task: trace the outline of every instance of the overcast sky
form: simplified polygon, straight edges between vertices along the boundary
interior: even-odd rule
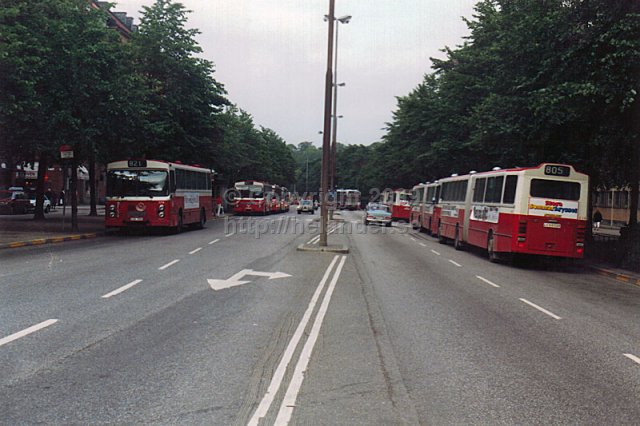
[[[197,40],[204,51],[203,56],[214,62],[216,70],[214,77],[226,87],[229,99],[254,117],[255,124],[273,129],[290,144],[308,141],[321,146],[321,136],[317,132],[323,129],[324,85],[327,62],[327,24],[322,17],[328,13],[329,0],[183,0],[182,4],[191,12],[188,26],[201,30]],[[430,57],[444,58],[441,48],[459,46],[469,32],[461,17],[472,18],[474,0],[336,0],[336,16],[353,15],[351,22],[339,27],[338,66],[338,81],[347,84],[338,91],[338,115],[343,115],[338,124],[338,141],[347,144],[370,144],[379,140],[385,133],[384,129],[397,105],[396,97],[406,95],[421,82],[424,74],[431,71]],[[126,11],[138,24],[141,7],[153,5],[153,0],[119,0],[113,10]]]

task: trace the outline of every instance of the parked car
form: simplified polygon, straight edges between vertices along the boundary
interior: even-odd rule
[[[30,195],[29,193],[29,199],[30,203],[29,210],[31,212],[35,211],[36,203],[36,195],[35,193],[31,193]],[[48,214],[51,209],[51,202],[47,196],[43,194],[44,200],[44,212]]]
[[[0,193],[0,212],[7,214],[23,214],[28,213],[30,206],[30,202],[26,193],[20,190],[2,190]]]
[[[366,210],[363,221],[365,225],[369,225],[370,223],[374,223],[390,227],[392,223],[392,216],[389,207],[383,204],[379,203],[369,203],[366,208]]]
[[[307,212],[311,214],[314,214],[314,209],[313,202],[310,200],[301,200],[300,203],[297,208],[297,213],[300,214],[303,212]]]

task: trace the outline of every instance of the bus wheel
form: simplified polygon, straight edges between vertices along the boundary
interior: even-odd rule
[[[494,246],[494,241],[493,234],[490,232],[489,234],[487,246],[488,257],[490,262],[495,264],[498,260],[498,256],[495,251]]]
[[[439,243],[442,244],[446,244],[446,240],[445,237],[442,236],[441,231],[441,224],[439,223],[437,230],[437,238]]]
[[[460,239],[459,230],[458,226],[456,229],[454,242],[454,246],[455,250],[459,250],[457,251],[463,250],[464,247],[462,242]]]

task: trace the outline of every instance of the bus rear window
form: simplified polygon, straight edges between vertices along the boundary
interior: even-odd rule
[[[577,201],[580,197],[580,184],[576,182],[540,179],[532,179],[531,183],[530,194],[532,197],[543,198],[569,200]]]

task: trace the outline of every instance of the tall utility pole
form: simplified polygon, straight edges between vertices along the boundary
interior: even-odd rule
[[[328,210],[327,201],[327,194],[329,183],[330,142],[331,130],[331,115],[333,75],[332,71],[333,55],[334,33],[334,22],[335,0],[330,0],[328,19],[329,23],[328,32],[327,65],[325,83],[325,100],[324,117],[322,163],[322,173],[320,201],[321,205],[320,238],[319,245],[326,247],[327,243]]]
[[[331,158],[330,162],[331,166],[330,190],[335,192],[337,183],[336,172],[337,142],[337,126],[339,117],[337,114],[337,102],[338,86],[342,87],[346,83],[338,83],[337,76],[338,48],[338,36],[340,24],[348,24],[352,17],[351,14],[334,19],[338,24],[335,29],[335,44],[334,67],[333,100],[333,128],[331,152]]]

